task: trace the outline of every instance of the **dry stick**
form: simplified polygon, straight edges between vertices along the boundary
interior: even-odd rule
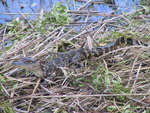
[[[99,43],[95,40],[96,39],[91,36],[90,38],[100,47]]]
[[[50,45],[55,43],[63,37],[71,32],[77,28],[73,28],[66,33],[60,37],[50,43]]]
[[[42,96],[37,96],[31,95],[20,97],[15,97],[18,98],[22,98],[20,99],[27,98],[70,98],[85,97],[103,97],[118,96],[145,96],[150,95],[150,93],[134,93],[132,94],[99,94],[85,95],[81,95],[77,94],[76,96],[76,94],[72,95],[56,95]]]
[[[117,109],[120,110],[120,109],[117,105],[116,100],[115,102],[115,98],[113,98],[113,102]],[[117,110],[117,112],[118,112],[118,111]]]
[[[145,107],[146,107],[150,106],[150,104],[148,104],[139,100],[129,97],[126,97],[138,103],[145,105]]]
[[[82,106],[79,101],[79,100],[78,96],[76,99],[76,103],[82,111],[86,112],[86,111]]]
[[[66,27],[71,26],[73,27],[74,26],[82,26],[79,24],[94,24],[94,25],[98,23],[99,22],[72,22],[68,24],[63,25]],[[48,24],[51,26],[58,26],[60,24]]]
[[[150,67],[143,67],[145,68],[141,68],[141,70],[149,70],[150,68]],[[129,72],[132,70],[127,70],[125,71],[121,71],[121,73],[125,72],[123,73]],[[136,71],[138,71],[138,69],[133,69]]]
[[[105,16],[112,17],[121,16],[119,15],[107,13],[88,13],[90,17],[91,16]],[[86,13],[72,13],[74,14],[69,14],[72,15],[85,16],[88,14]]]
[[[93,41],[90,35],[88,34],[86,39],[87,41],[87,45],[89,49],[92,49],[93,47]]]
[[[145,58],[143,62],[142,60],[142,63],[149,63],[150,61],[150,59],[145,60]],[[135,64],[137,65],[141,63],[141,62],[137,63]]]
[[[8,96],[10,96],[10,94],[9,94],[7,89],[6,91],[6,89],[0,81],[0,85],[1,87]]]
[[[40,47],[41,47],[46,44],[52,38],[58,33],[56,31],[59,30],[61,27],[59,27],[53,30],[52,32],[51,32],[48,35],[46,35],[46,37],[49,37],[45,39],[41,44],[38,44],[38,46],[35,46],[32,50],[37,49],[36,51],[38,51]],[[51,37],[50,35],[52,35]],[[50,37],[49,36],[50,36]]]
[[[23,50],[22,48],[23,57],[26,57],[27,55],[27,51],[25,47]]]
[[[105,66],[106,71],[108,72],[108,66],[105,60],[103,58],[103,62]]]
[[[100,25],[97,25],[89,29],[83,30],[82,32],[75,36],[69,39],[69,41],[70,41],[86,33],[90,31],[99,26]]]
[[[79,14],[83,13],[83,14],[87,13],[85,14],[90,13],[96,13],[96,14],[101,12],[99,11],[87,11],[83,10],[85,11],[81,10],[69,10],[66,12],[71,13],[81,13]]]
[[[20,13],[0,13],[0,15],[20,15]],[[21,13],[24,15],[40,15],[40,13]]]
[[[60,37],[61,34],[63,34],[63,32],[65,28],[66,27],[62,27],[61,30],[56,37],[56,38]]]
[[[65,84],[65,83],[70,76],[73,76],[71,75],[75,72],[70,73],[68,76],[67,75],[61,84],[62,88]]]
[[[37,34],[37,32],[35,32],[31,34],[22,40],[20,41],[22,42],[27,40],[32,39],[32,35],[33,36]],[[36,37],[33,37],[33,39],[34,38]]]
[[[90,20],[90,15],[91,13],[89,11],[85,17],[85,20],[83,21],[87,22],[88,20],[89,18]]]
[[[93,36],[93,38],[92,36],[93,40],[100,31],[106,24],[105,22],[103,25],[102,23],[102,25],[96,32]]]
[[[35,84],[37,83],[28,84],[30,83],[26,84],[20,85],[15,88],[7,89],[7,91],[17,90],[18,89],[31,85]]]
[[[7,39],[12,38],[12,40],[14,40],[16,36],[15,37],[15,33],[10,33],[12,34],[7,35]],[[21,29],[18,31],[17,32],[18,34],[28,27],[29,25],[25,26],[23,26],[22,29]],[[13,36],[14,36],[14,37],[13,38]]]
[[[142,88],[150,86],[150,82],[149,84],[139,85],[141,86],[136,86],[134,89]]]
[[[41,79],[40,77],[37,81],[36,85],[31,95],[33,95],[37,92],[36,91],[40,84]],[[32,104],[33,98],[31,98],[29,103],[28,110],[29,113],[31,105]]]
[[[83,24],[92,24],[90,23],[95,24],[97,24],[99,22],[95,21],[96,22],[73,22],[69,23],[68,27],[70,24],[70,26]]]
[[[52,30],[48,35],[47,33],[46,37],[50,37],[49,36],[54,34],[56,31],[61,29],[63,27],[58,27],[54,29],[53,28],[53,32]]]
[[[40,87],[44,90],[49,94],[51,94],[49,95],[56,93],[52,91],[51,91],[43,86],[44,85],[40,85]]]
[[[38,38],[35,42],[35,39],[33,42],[29,42],[29,43],[24,45],[18,49],[13,52],[8,51],[6,52],[11,52],[6,54],[8,55],[4,57],[7,58],[14,54],[18,52],[24,48],[30,45],[31,45],[36,42],[40,40]],[[31,37],[33,34],[29,35],[31,36],[27,36],[29,37],[21,41],[22,42],[27,39]],[[0,63],[2,61],[4,61],[0,59]]]
[[[45,48],[41,51],[33,56],[33,58],[34,58],[41,55],[42,53],[43,55],[45,51],[49,49],[47,48],[49,48],[51,44],[54,44],[59,40],[69,33],[76,29],[77,28],[74,28],[70,30],[66,33],[53,41],[48,44],[46,48]]]
[[[4,69],[0,71],[0,74],[4,74],[4,72],[6,76],[9,75],[10,75],[18,70],[18,68],[16,68],[12,70],[11,71],[12,67],[10,67],[5,69]],[[4,60],[6,61],[5,63],[4,61],[2,65],[6,65],[5,64],[7,61],[8,60]]]
[[[127,84],[128,87],[130,83],[130,82],[132,79],[132,74],[136,63],[137,59],[139,56],[143,51],[141,51],[136,57],[133,63],[131,71],[129,78],[129,80]]]
[[[135,79],[131,90],[130,93],[132,93],[135,87],[135,85],[137,81],[139,74],[139,73],[141,69],[141,64],[140,64],[137,72],[136,77]]]
[[[131,46],[117,49],[104,54],[103,56],[102,54],[99,58],[103,57],[110,54],[123,50],[134,48],[143,48],[141,45],[133,45],[135,46]],[[150,47],[145,47],[144,48],[146,48],[146,49]]]
[[[89,15],[102,16],[108,16],[112,17],[119,16],[119,15],[114,14],[100,13],[93,13]],[[0,15],[20,15],[20,13],[4,13],[0,13]],[[23,15],[40,15],[42,13],[21,13]],[[83,13],[85,12],[80,12],[82,13],[77,14],[79,13],[74,13],[69,15],[82,15],[80,16],[85,15],[86,15],[88,14],[84,14],[87,12]],[[69,10],[68,13],[70,12]],[[149,18],[148,16],[147,18]],[[88,10],[88,12],[89,12],[89,11]],[[91,12],[91,11],[90,10],[90,12]]]
[[[121,17],[126,16],[135,12],[137,11],[132,11],[134,12],[130,12],[126,14],[120,15],[116,17],[106,20],[102,22],[98,22],[97,24],[99,24],[87,30],[82,31],[82,32],[74,37],[71,38],[70,40],[71,40],[80,36],[90,31],[91,30],[92,30],[97,27],[101,24],[103,23],[107,23],[113,20]],[[138,10],[138,11],[142,11],[140,10],[142,9]]]
[[[35,112],[39,113],[43,110],[49,107],[52,102],[50,101],[46,103],[43,105],[39,107],[41,108],[38,108]]]
[[[40,14],[39,18],[42,19],[43,19],[44,13],[43,7],[42,9],[41,7]]]
[[[56,33],[52,33],[54,34],[45,40],[40,44],[38,42],[37,46],[36,46],[31,50],[29,51],[36,50],[36,53],[40,48],[40,47],[44,46],[46,49],[46,46],[47,48],[46,43],[57,34],[57,31]]]
[[[93,0],[90,0],[88,1],[83,5],[76,10],[82,10],[85,6],[86,8],[86,4],[87,5]]]
[[[18,78],[18,79],[5,75],[6,78],[12,80],[24,83],[29,84],[35,84],[35,82],[31,82],[25,81],[21,79]]]
[[[32,29],[34,29],[34,27],[28,19],[26,19],[26,18],[19,10],[19,14],[28,22]]]
[[[51,100],[49,101],[48,102],[41,106],[40,107],[42,108],[38,108],[35,112],[40,113],[44,110],[48,108],[51,108],[53,106],[53,102]],[[54,99],[53,101],[55,102]],[[65,106],[64,103],[63,105]],[[56,102],[57,102],[57,101],[56,100]]]
[[[7,26],[6,26],[4,30],[2,41],[2,44],[6,43],[4,42],[4,38],[6,34]],[[6,52],[4,48],[4,45],[0,45],[2,46],[2,50],[4,53],[5,55],[6,53]]]

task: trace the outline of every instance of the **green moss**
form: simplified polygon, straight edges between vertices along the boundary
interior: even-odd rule
[[[8,102],[4,102],[0,104],[0,112],[3,113],[16,113],[9,103]]]

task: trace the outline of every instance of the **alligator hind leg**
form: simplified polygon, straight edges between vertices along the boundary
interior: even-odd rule
[[[84,55],[80,54],[76,54],[71,60],[71,63],[76,64],[80,62],[84,59]]]

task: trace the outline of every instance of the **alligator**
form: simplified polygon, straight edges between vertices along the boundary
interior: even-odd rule
[[[103,55],[105,55],[105,53],[107,53],[117,49],[118,48],[122,45],[138,45],[147,46],[149,45],[138,40],[135,40],[131,38],[120,37],[113,42],[108,45],[107,45],[100,47],[96,47],[91,49],[87,48],[82,48],[84,47],[79,48],[79,49],[66,52],[60,53],[59,56],[54,59],[46,61],[38,61],[33,58],[29,57],[25,57],[20,61],[15,61],[10,64],[18,68],[25,69],[30,71],[38,77],[51,76],[51,74],[61,67],[67,67],[72,64],[80,63],[82,61],[87,59],[91,59],[93,57],[99,57]]]

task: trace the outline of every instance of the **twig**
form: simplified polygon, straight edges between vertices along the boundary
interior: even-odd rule
[[[26,19],[26,18],[19,10],[19,14],[28,22],[32,29],[34,29],[34,27],[28,19]]]
[[[82,10],[85,6],[86,8],[86,4],[87,5],[93,0],[88,0],[85,4],[78,8],[78,10]]]
[[[143,105],[146,107],[150,107],[150,104],[148,104],[139,100],[129,97],[126,97],[130,99]]]
[[[5,75],[6,78],[12,80],[24,83],[29,84],[36,84],[33,82],[25,81],[20,78],[15,78],[8,76]]]
[[[95,94],[91,95],[53,95],[45,96],[41,96],[27,95],[29,96],[19,97],[22,98],[63,98],[63,97],[67,98],[71,98],[84,97],[104,97],[117,96],[143,96],[150,95],[150,93],[135,93],[131,94],[97,94],[93,95]],[[19,98],[18,96],[17,98]]]
[[[133,73],[136,62],[139,56],[143,51],[139,51],[141,52],[139,53],[138,54],[134,60],[131,71],[131,73]],[[130,74],[129,79],[127,86],[129,85],[131,80],[132,80],[132,74]]]
[[[31,95],[34,95],[35,94],[37,89],[39,86],[41,79],[40,77],[37,81],[36,85]],[[31,105],[32,104],[33,98],[31,98],[29,103],[28,110],[29,113]]]
[[[33,58],[40,56],[41,54],[45,54],[45,51],[48,51],[48,49],[51,45],[56,43],[57,41],[61,39],[65,36],[77,28],[74,28],[70,30],[69,31],[58,38],[51,42],[41,51],[33,56]]]
[[[132,87],[133,89],[131,89],[130,93],[134,92],[133,91],[133,90],[135,87],[135,85],[137,81],[141,68],[141,64],[140,64],[137,72],[136,77],[135,79]]]

